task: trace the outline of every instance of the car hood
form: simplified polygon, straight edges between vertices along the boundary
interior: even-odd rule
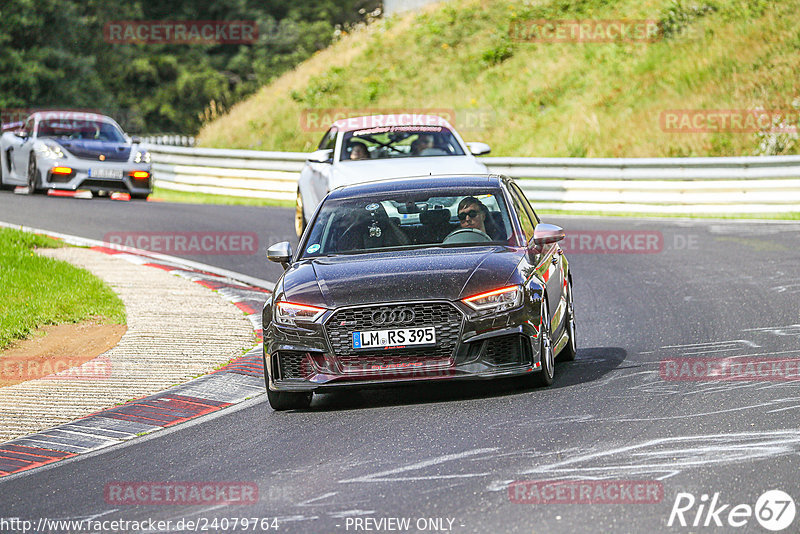
[[[391,159],[349,161],[337,162],[333,167],[331,189],[341,186],[382,179],[433,174],[487,174],[488,170],[486,166],[472,156],[433,156],[429,157],[414,157]]]
[[[514,274],[525,250],[502,246],[483,246],[479,247],[445,248],[335,256],[302,261],[293,265],[284,275],[281,297],[286,300],[330,308],[369,303],[439,299],[456,300],[504,285]]]
[[[96,140],[80,139],[52,139],[76,157],[86,159],[99,160],[100,156],[103,155],[106,161],[128,161],[132,146],[126,143]]]

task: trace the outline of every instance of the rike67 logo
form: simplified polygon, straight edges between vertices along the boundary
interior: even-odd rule
[[[791,496],[780,490],[768,490],[757,499],[754,506],[747,504],[732,505],[721,501],[719,492],[712,495],[702,494],[698,500],[693,494],[682,492],[677,494],[667,523],[668,527],[676,526],[687,527],[726,527],[739,528],[748,525],[753,517],[765,529],[775,532],[781,531],[792,525],[796,514],[796,505]]]

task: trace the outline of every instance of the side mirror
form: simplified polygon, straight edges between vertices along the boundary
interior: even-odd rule
[[[555,225],[540,223],[535,227],[532,241],[536,247],[541,247],[546,244],[555,243],[564,239],[565,233],[561,227]]]
[[[18,130],[14,131],[14,135],[19,138],[22,139],[27,139],[28,136],[26,131],[19,129],[21,130]]]
[[[141,137],[137,136],[133,136],[131,139],[131,143],[134,144],[141,144],[142,142],[142,141]]]
[[[307,159],[308,162],[317,163],[333,163],[333,149],[322,149],[311,153]]]
[[[491,150],[490,146],[488,144],[480,142],[467,142],[466,144],[470,151],[472,155],[478,156],[481,155],[489,154]]]
[[[286,241],[271,245],[267,251],[267,257],[269,261],[271,261],[282,264],[286,269],[291,261],[292,253],[290,242]]]

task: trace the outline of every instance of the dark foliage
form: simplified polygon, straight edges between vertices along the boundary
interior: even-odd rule
[[[0,4],[0,108],[6,121],[29,110],[55,107],[98,110],[113,116],[132,132],[196,132],[204,120],[211,119],[257,89],[330,44],[337,26],[344,27],[364,21],[380,4],[380,0],[176,0],[137,0],[125,4],[103,0],[3,0]],[[103,28],[110,21],[199,20],[255,21],[258,26],[258,40],[253,44],[112,44],[104,38]]]

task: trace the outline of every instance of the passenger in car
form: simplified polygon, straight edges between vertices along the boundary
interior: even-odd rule
[[[420,135],[416,140],[411,143],[411,156],[418,156],[423,155],[422,152],[423,150],[433,148],[434,144],[432,135],[427,134],[423,135]]]

